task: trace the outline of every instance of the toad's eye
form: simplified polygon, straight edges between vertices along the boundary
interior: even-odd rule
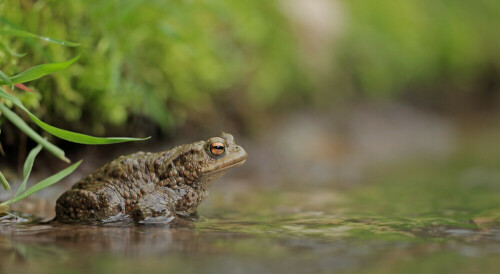
[[[220,156],[224,154],[225,150],[225,144],[222,142],[212,142],[210,146],[210,152],[215,156]]]

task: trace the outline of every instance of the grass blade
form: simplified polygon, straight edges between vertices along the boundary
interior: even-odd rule
[[[18,74],[10,78],[11,82],[15,84],[19,83],[23,83],[37,79],[54,72],[65,69],[78,60],[80,56],[76,56],[76,57],[67,61],[58,63],[49,63],[36,66],[30,68],[25,71]],[[0,81],[0,85],[4,85],[7,83],[4,81]]]
[[[26,159],[23,170],[23,181],[16,192],[13,200],[23,192],[25,191],[27,182],[31,172],[35,158],[38,155],[42,148],[42,144],[38,144],[34,149],[33,148]]]
[[[0,47],[2,48],[12,56],[19,58],[23,57],[27,54],[25,53],[18,53],[11,49],[11,48],[1,41],[0,42]]]
[[[0,110],[6,118],[10,121],[15,125],[28,136],[35,141],[40,144],[46,149],[58,158],[64,161],[69,163],[69,159],[66,158],[64,151],[59,148],[48,141],[42,137],[24,122],[24,120],[0,102]],[[2,91],[4,90],[0,89],[0,97],[2,97]],[[13,97],[16,99],[18,98]]]
[[[7,181],[3,174],[0,171],[0,183],[4,188],[6,191],[10,191],[10,186]]]
[[[3,98],[7,100],[12,102],[13,104],[17,106],[23,110],[27,112],[29,112],[24,106],[20,100],[16,97],[12,95],[6,91],[2,88],[0,88],[0,98]]]
[[[15,88],[14,87],[14,84],[10,79],[4,72],[0,71],[0,79],[3,80],[6,84],[10,85],[11,89]]]
[[[35,193],[56,183],[70,174],[81,164],[82,160],[81,160],[76,163],[61,171],[47,178],[36,184],[14,199],[11,199],[9,202],[10,204],[15,203]]]
[[[33,166],[34,161],[37,155],[38,155],[42,148],[42,147],[40,144],[31,150],[26,159],[25,162],[23,169],[23,174],[24,178],[29,177],[30,174]]]
[[[73,132],[57,128],[48,124],[47,124],[40,120],[35,116],[29,113],[31,119],[39,126],[46,131],[53,135],[62,139],[76,143],[92,145],[96,145],[109,144],[119,143],[131,141],[140,141],[150,139],[150,137],[142,138],[115,137],[101,138]]]
[[[77,47],[81,45],[78,43],[62,40],[41,36],[25,31],[16,29],[15,29],[0,29],[0,34],[12,36],[40,39],[41,40],[60,45],[72,47]]]
[[[60,129],[45,123],[39,119],[30,112],[24,106],[18,98],[8,93],[4,90],[0,88],[0,96],[10,101],[23,110],[28,113],[30,117],[36,124],[49,133],[55,136],[65,140],[77,143],[84,144],[93,145],[110,144],[126,142],[133,141],[141,141],[149,139],[151,137],[141,138],[113,137],[104,138],[91,136]]]

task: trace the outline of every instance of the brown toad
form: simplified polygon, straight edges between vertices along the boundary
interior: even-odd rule
[[[208,189],[212,182],[223,175],[229,168],[242,165],[247,157],[245,150],[236,144],[232,135],[224,133],[219,137],[211,138],[207,141],[200,141],[176,147],[165,152],[151,153],[140,152],[126,156],[122,156],[105,165],[75,184],[72,188],[61,195],[57,201],[56,208],[56,221],[108,222],[122,220],[133,220],[140,223],[169,222],[173,220],[178,216],[187,216],[195,214],[198,206],[208,194]]]

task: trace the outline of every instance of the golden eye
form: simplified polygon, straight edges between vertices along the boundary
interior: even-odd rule
[[[222,142],[212,142],[210,146],[210,152],[215,156],[220,156],[224,154],[225,150],[225,144]]]

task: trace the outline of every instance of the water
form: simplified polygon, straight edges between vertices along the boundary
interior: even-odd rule
[[[62,272],[86,272],[107,273],[111,272],[136,273],[140,271],[155,271],[221,273],[283,273],[380,272],[419,273],[429,271],[468,273],[473,271],[494,272],[498,266],[497,257],[500,253],[500,216],[495,209],[496,201],[481,202],[484,209],[467,207],[468,201],[461,196],[460,191],[470,191],[470,188],[454,189],[456,193],[442,192],[442,207],[436,197],[434,186],[421,183],[416,192],[406,184],[388,184],[341,191],[324,187],[309,188],[296,186],[285,191],[278,187],[249,187],[243,184],[235,194],[228,194],[219,189],[201,210],[202,217],[199,221],[179,227],[153,226],[96,226],[57,224],[15,223],[12,216],[0,226],[0,271],[8,273],[14,271],[30,273],[34,271],[52,273],[56,269]],[[476,189],[469,195],[496,195],[489,189]],[[413,196],[426,194],[417,208],[410,204]],[[388,195],[395,195],[390,199],[382,199]],[[227,195],[236,195],[227,201]],[[404,196],[404,190],[411,191]]]
[[[328,177],[328,181],[306,181],[285,177],[280,181],[273,176],[257,177],[249,172],[217,182],[211,190],[210,198],[201,205],[199,221],[176,227],[144,225],[134,226],[95,226],[29,222],[29,215],[15,223],[13,217],[4,217],[0,222],[0,272],[40,273],[108,273],[113,272],[130,273],[145,272],[200,273],[446,273],[497,273],[499,268],[500,242],[500,148],[496,145],[499,134],[463,140],[454,152],[444,157],[416,157],[373,166],[364,171],[358,183],[348,183]]]

